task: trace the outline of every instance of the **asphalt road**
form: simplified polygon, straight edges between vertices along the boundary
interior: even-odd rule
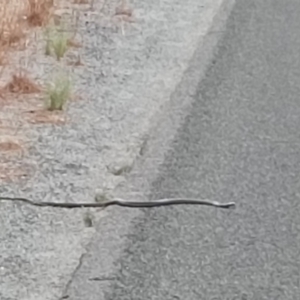
[[[300,105],[300,2],[296,0],[238,0],[230,16],[214,57],[204,79],[200,82],[189,114],[174,140],[173,145],[152,188],[152,198],[185,196],[210,199],[222,202],[234,201],[238,204],[234,211],[202,206],[183,206],[146,209],[136,215],[130,233],[126,236],[124,250],[119,258],[112,251],[120,246],[117,225],[125,227],[117,217],[108,232],[102,229],[87,255],[83,257],[76,273],[66,290],[67,299],[146,300],[195,300],[276,300],[298,300],[300,296]],[[124,218],[135,213],[124,209],[118,213]],[[113,215],[108,212],[106,219],[111,222]]]
[[[236,201],[238,207],[232,211],[206,207],[171,207],[145,210],[143,216],[136,224],[136,230],[130,235],[127,249],[119,261],[120,271],[106,299],[112,300],[181,299],[247,300],[252,299],[299,299],[300,295],[300,83],[300,2],[296,0],[238,0],[232,13],[224,37],[220,43],[217,54],[204,80],[200,83],[193,107],[184,125],[179,132],[157,180],[153,187],[153,198],[187,195],[191,197],[209,198],[219,201]]]

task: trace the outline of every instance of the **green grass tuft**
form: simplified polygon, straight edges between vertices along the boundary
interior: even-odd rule
[[[69,78],[65,76],[59,76],[51,83],[47,85],[46,93],[47,95],[46,101],[47,109],[52,111],[57,110],[62,110],[67,102],[71,95],[71,83]]]
[[[55,55],[56,59],[59,61],[63,58],[69,47],[68,44],[69,36],[64,29],[64,26],[58,26],[60,27],[54,26],[48,27],[45,31],[46,41],[45,50],[45,54],[48,55]]]

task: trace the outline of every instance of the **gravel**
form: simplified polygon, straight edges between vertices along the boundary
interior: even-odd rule
[[[76,92],[80,95],[80,99],[72,102],[67,108],[67,123],[60,125],[50,124],[24,125],[21,131],[28,139],[28,150],[21,160],[17,157],[13,163],[20,164],[20,168],[26,170],[27,176],[16,183],[1,184],[0,193],[9,196],[20,196],[42,201],[60,201],[69,202],[94,201],[96,190],[106,188],[112,191],[117,185],[126,184],[126,172],[130,172],[136,158],[146,150],[147,133],[155,122],[157,114],[169,100],[172,93],[179,83],[201,37],[206,33],[216,12],[222,1],[196,0],[181,1],[175,0],[132,1],[130,5],[133,9],[133,22],[120,21],[113,14],[119,2],[113,0],[104,2],[99,0],[94,2],[94,12],[82,11],[78,31],[84,47],[80,50],[84,67],[68,67],[73,77]],[[30,207],[16,203],[0,202],[0,300],[16,299],[25,300],[42,299],[47,300],[58,299],[78,265],[95,232],[95,227],[86,226],[85,215],[91,214],[95,223],[102,217],[100,211],[83,209],[69,210]],[[58,65],[49,63],[49,58],[36,55],[25,66],[40,80],[45,80]],[[34,48],[42,47],[39,43]]]

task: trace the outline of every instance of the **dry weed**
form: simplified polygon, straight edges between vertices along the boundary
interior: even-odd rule
[[[46,25],[49,21],[51,17],[52,13],[52,9],[54,5],[54,0],[28,0],[29,5],[26,18],[29,25],[32,26],[42,26]]]
[[[10,46],[19,42],[25,36],[23,20],[17,7],[10,7],[9,4],[6,4],[1,7],[0,14],[0,43],[1,47]]]
[[[12,75],[11,81],[7,83],[2,90],[3,92],[23,94],[28,94],[37,93],[41,91],[41,88],[29,78],[24,74],[20,73],[16,75]]]
[[[26,36],[26,31],[28,27],[28,23],[31,26],[42,26],[46,24],[49,20],[52,14],[52,9],[54,4],[54,0],[12,0],[8,1],[0,0],[0,64],[3,64],[3,62],[6,58],[6,56],[9,51],[9,47],[16,45]]]

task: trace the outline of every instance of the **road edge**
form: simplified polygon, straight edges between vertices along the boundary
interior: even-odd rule
[[[160,113],[151,121],[155,125],[150,128],[144,154],[136,161],[135,166],[128,177],[126,185],[118,187],[115,192],[116,196],[128,199],[137,197],[145,199],[150,195],[152,184],[159,173],[159,167],[163,162],[177,132],[182,125],[191,108],[193,101],[193,97],[197,91],[199,83],[205,75],[210,63],[214,56],[219,42],[223,35],[227,20],[237,0],[224,0],[213,19],[210,28],[205,35],[200,38],[197,47],[188,67],[183,76],[182,80],[173,93],[170,99],[161,109]],[[109,208],[102,212],[102,216],[97,225],[97,231],[86,253],[82,255],[80,262],[60,299],[78,300],[84,296],[86,300],[105,299],[105,295],[114,279],[115,269],[114,263],[120,256],[125,247],[127,235],[130,231],[134,219],[142,214],[140,210]]]

